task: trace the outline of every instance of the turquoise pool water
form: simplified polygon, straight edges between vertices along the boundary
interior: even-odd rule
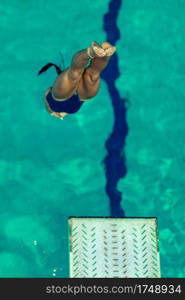
[[[184,27],[185,1],[162,0],[144,0],[102,1],[80,0],[76,1],[22,0],[7,0],[0,4],[1,67],[0,156],[0,277],[68,277],[67,220],[68,216],[107,216],[114,215],[115,195],[115,186],[122,193],[118,211],[124,210],[125,216],[146,217],[158,216],[162,277],[185,277],[185,200],[185,177],[184,173],[185,157],[185,94],[184,86],[185,74],[185,36]],[[42,98],[44,90],[52,84],[56,77],[54,70],[50,70],[39,78],[35,75],[41,66],[50,61],[61,64],[61,50],[67,67],[70,63],[71,58],[75,51],[85,48],[94,40],[101,42],[108,39],[116,42],[117,54],[103,76],[99,93],[93,100],[85,104],[77,114],[66,117],[64,121],[51,117],[45,109]],[[123,109],[115,110],[119,103]],[[109,188],[109,194],[105,188],[107,184]]]

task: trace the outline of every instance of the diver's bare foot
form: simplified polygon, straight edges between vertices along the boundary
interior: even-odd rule
[[[101,45],[101,46],[104,50],[105,52],[105,56],[112,56],[116,51],[116,47],[107,42],[103,42]]]
[[[98,57],[112,56],[116,51],[116,47],[107,42],[103,42],[101,45],[101,46],[96,42],[92,42],[91,46],[87,48],[87,53],[91,58]]]
[[[92,42],[91,46],[87,48],[87,52],[88,54],[91,58],[100,57],[104,57],[106,54],[105,50],[96,42]]]

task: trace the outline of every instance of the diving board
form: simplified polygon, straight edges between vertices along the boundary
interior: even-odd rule
[[[68,219],[69,236],[70,266],[70,277],[73,278],[125,278],[160,278],[160,262],[158,242],[157,223],[156,218],[101,218],[91,217],[83,218],[72,217]]]

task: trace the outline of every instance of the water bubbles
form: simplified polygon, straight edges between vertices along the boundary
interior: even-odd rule
[[[57,269],[55,268],[54,267],[52,275],[53,275],[55,278],[56,274]]]
[[[33,243],[36,247],[38,244],[37,240],[34,240]]]

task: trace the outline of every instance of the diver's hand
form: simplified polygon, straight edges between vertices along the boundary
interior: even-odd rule
[[[69,113],[63,113],[51,112],[51,116],[54,116],[58,118],[63,119],[63,117],[64,117]]]
[[[60,118],[59,113],[53,112],[49,114],[52,116],[54,116],[59,118],[59,116]]]

